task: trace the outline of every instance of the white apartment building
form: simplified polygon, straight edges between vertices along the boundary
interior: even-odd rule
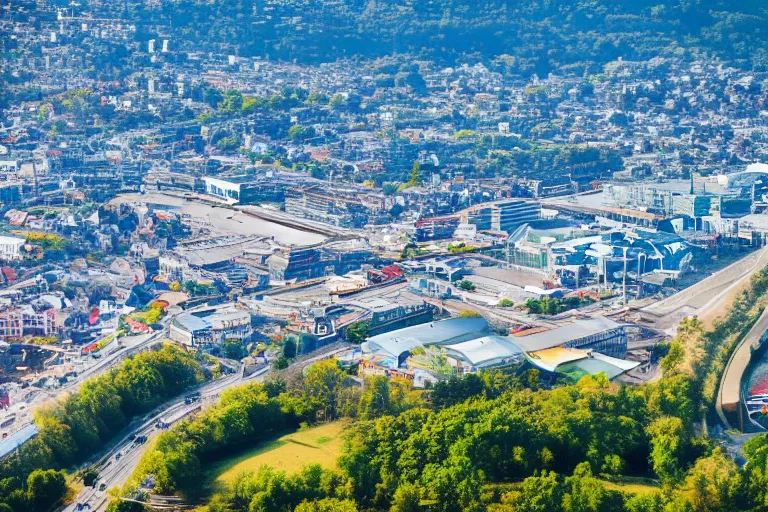
[[[0,260],[7,261],[16,261],[22,259],[22,248],[26,241],[21,238],[5,236],[0,236]]]

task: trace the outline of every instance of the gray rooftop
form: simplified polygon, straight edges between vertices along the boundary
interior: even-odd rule
[[[191,313],[184,313],[179,315],[174,319],[174,323],[189,332],[193,332],[200,331],[211,328],[211,323],[206,320]]]
[[[27,441],[34,437],[38,432],[37,426],[34,424],[30,424],[21,429],[0,442],[0,459],[5,457],[11,453],[17,448]]]
[[[569,342],[574,341],[603,332],[620,327],[621,325],[608,318],[604,317],[596,317],[588,319],[582,320],[577,320],[573,323],[549,330],[524,336],[509,337],[512,342],[526,352],[533,352],[559,346]]]
[[[519,358],[521,361],[524,353],[508,338],[491,335],[482,337],[450,345],[443,345],[448,354],[456,356],[476,367],[482,367],[491,365],[506,360]]]
[[[403,353],[425,345],[434,345],[455,344],[480,337],[487,334],[489,330],[487,322],[481,317],[474,317],[470,318],[457,318],[417,325],[371,337],[365,342],[363,348],[364,352],[384,352],[396,357]]]

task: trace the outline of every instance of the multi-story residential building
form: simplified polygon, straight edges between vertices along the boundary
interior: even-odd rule
[[[23,255],[21,251],[22,248],[25,243],[25,240],[21,238],[5,236],[0,236],[0,260],[7,261],[13,261],[20,260]]]
[[[467,214],[469,223],[474,224],[481,230],[489,230],[510,232],[521,225],[541,218],[541,205],[537,202],[521,200],[511,200],[503,202],[491,204],[472,211]]]
[[[369,218],[368,209],[355,195],[344,193],[330,192],[318,186],[314,186],[304,189],[290,189],[286,192],[285,203],[285,211],[293,215],[341,227],[352,227],[359,228],[366,224]]]
[[[295,249],[271,255],[267,260],[270,276],[273,280],[288,281],[293,279],[304,280],[321,277],[333,274],[344,274],[352,270],[357,270],[364,264],[371,264],[377,261],[370,249],[364,248],[313,248]]]
[[[20,307],[12,306],[0,310],[0,337],[5,338],[20,338],[27,335],[42,336],[51,336],[56,334],[58,329],[56,324],[54,311],[48,310],[39,312],[34,310],[31,305],[25,305]]]
[[[159,257],[159,275],[167,277],[170,281],[185,282],[185,277],[189,277],[190,267],[186,260],[174,255],[166,254]]]
[[[272,255],[267,260],[271,278],[280,281],[285,281],[294,279],[303,280],[321,277],[333,272],[333,260],[325,256],[322,250],[314,248],[298,249]]]
[[[203,180],[205,187],[205,193],[224,200],[232,204],[250,204],[262,201],[271,202],[281,202],[284,198],[283,186],[276,179],[257,181],[251,176],[217,177],[211,177],[205,176]]]
[[[435,240],[447,239],[452,237],[456,231],[460,223],[460,219],[455,216],[450,217],[444,217],[424,219],[416,222],[415,227],[416,238],[419,242]]]

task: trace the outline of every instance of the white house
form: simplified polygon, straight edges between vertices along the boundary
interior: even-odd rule
[[[0,236],[0,260],[10,261],[11,260],[20,260],[22,257],[21,249],[26,242],[25,239],[6,236]]]

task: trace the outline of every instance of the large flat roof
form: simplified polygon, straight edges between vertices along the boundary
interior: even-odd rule
[[[577,320],[573,323],[549,330],[521,336],[517,336],[511,339],[512,342],[526,352],[534,352],[560,346],[571,341],[577,340],[609,330],[617,328],[621,325],[606,317],[595,317],[589,319]]]
[[[211,323],[206,320],[191,313],[183,313],[175,317],[174,322],[178,326],[190,332],[195,332],[204,330],[212,327]]]
[[[363,345],[364,352],[384,352],[396,357],[403,353],[425,345],[446,344],[454,344],[480,337],[488,333],[489,328],[485,319],[481,317],[472,317],[470,318],[457,318],[417,325],[371,337]]]
[[[543,272],[532,270],[506,269],[495,267],[477,267],[473,271],[472,279],[477,276],[495,280],[501,283],[513,285],[522,288],[528,285],[533,285],[540,286],[546,277]]]
[[[0,245],[20,245],[25,243],[25,239],[16,237],[6,236],[0,236]]]
[[[499,336],[490,335],[470,340],[455,344],[443,346],[450,356],[454,353],[467,362],[477,367],[487,366],[509,358],[523,358],[523,353],[518,347],[507,339]]]
[[[235,309],[221,309],[206,318],[206,321],[210,322],[214,330],[225,329],[234,326],[245,325],[250,323],[250,314],[248,311]]]

